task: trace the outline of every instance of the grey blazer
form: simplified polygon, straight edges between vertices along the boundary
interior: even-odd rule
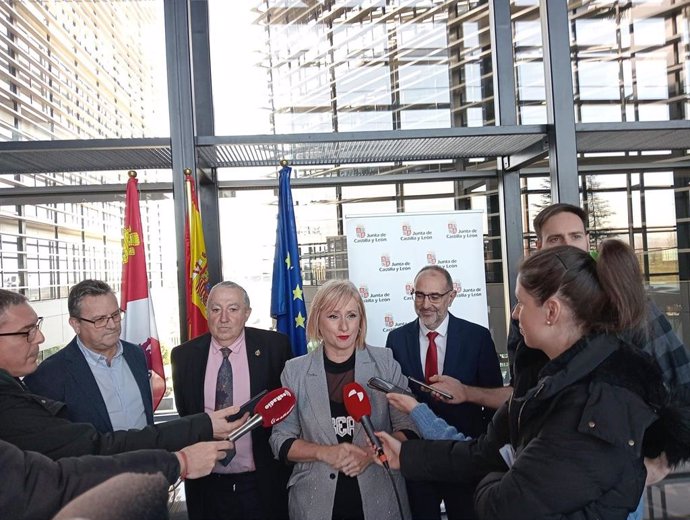
[[[297,398],[297,407],[285,420],[274,426],[270,440],[273,453],[277,457],[284,442],[293,438],[324,445],[337,445],[337,440],[331,415],[323,357],[323,346],[311,353],[288,361],[281,376],[282,384],[293,390]],[[338,472],[328,465],[320,462],[295,463],[288,485],[289,493],[289,513],[292,520],[322,520],[331,518]],[[399,513],[391,480],[386,476],[384,468],[372,463],[358,478],[365,518],[373,520],[399,520]],[[366,346],[355,353],[355,380],[365,388],[370,377],[378,376],[406,389],[407,381],[389,349]],[[375,430],[393,432],[406,429],[418,431],[409,416],[390,407],[383,393],[368,389],[372,410],[371,419]],[[398,471],[392,470],[393,479],[401,497],[405,519],[411,518],[404,479]],[[353,444],[369,449],[367,437],[362,425],[357,422],[353,437]]]

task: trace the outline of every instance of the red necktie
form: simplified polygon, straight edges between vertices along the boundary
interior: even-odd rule
[[[437,348],[435,343],[435,339],[440,333],[431,330],[427,335],[429,339],[429,343],[426,355],[425,366],[425,378],[427,383],[430,383],[431,376],[438,374],[438,367]]]

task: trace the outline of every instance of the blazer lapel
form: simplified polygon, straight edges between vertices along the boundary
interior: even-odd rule
[[[251,398],[263,390],[272,390],[266,387],[267,383],[263,375],[265,371],[264,369],[268,353],[258,340],[254,335],[251,329],[245,327],[245,344],[250,380],[250,392]]]
[[[331,444],[337,444],[337,440],[332,420],[323,356],[323,347],[320,347],[311,354],[311,361],[307,367],[305,384],[306,390],[306,405],[313,415],[313,423],[318,424],[323,433]]]
[[[355,357],[355,381],[363,387],[369,398],[373,414],[376,407],[381,405],[378,403],[374,404],[377,399],[372,392],[366,391],[369,379],[377,375],[376,365],[367,346],[362,349],[357,349]],[[357,445],[366,445],[369,439],[365,439],[365,433],[362,425],[359,421],[355,426],[353,437],[353,443],[358,439]]]
[[[144,370],[135,353],[132,349],[140,349],[140,345],[122,343],[123,349],[123,356],[136,382],[142,396],[142,400],[147,418],[148,424],[153,424],[152,393],[149,377],[148,370]]]
[[[112,424],[103,398],[95,378],[87,362],[78,345],[75,337],[66,348],[65,358],[66,362],[66,369],[70,374],[74,380],[78,382],[85,399],[91,401],[93,408],[99,417],[108,428],[112,431]]]
[[[419,380],[424,380],[424,371],[421,363],[419,339],[420,328],[418,319],[413,322],[413,325],[407,328],[405,336],[405,347],[408,358],[408,365],[411,369],[411,376]]]
[[[211,337],[208,333],[198,339],[200,340],[193,346],[195,355],[189,356],[190,365],[184,368],[190,372],[189,377],[190,377],[191,387],[184,390],[193,394],[192,402],[195,407],[194,413],[200,413],[204,412],[204,387],[206,368],[210,347]]]
[[[449,321],[446,342],[446,346],[443,370],[443,374],[451,374],[457,371],[457,367],[461,365],[461,338],[462,334],[461,327],[461,322],[449,313]]]

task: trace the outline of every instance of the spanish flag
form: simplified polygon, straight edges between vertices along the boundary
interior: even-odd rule
[[[137,173],[130,170],[126,191],[125,213],[122,243],[123,247],[122,266],[122,283],[121,306],[125,313],[121,328],[121,340],[139,345],[145,353],[152,392],[153,408],[156,409],[165,393],[166,383],[163,362],[151,297],[150,297],[145,255],[144,238],[140,212]]]
[[[185,226],[186,289],[187,325],[187,332],[188,340],[208,332],[206,303],[209,291],[209,280],[207,256],[197,196],[193,177],[187,174],[185,178],[187,198],[187,217]]]

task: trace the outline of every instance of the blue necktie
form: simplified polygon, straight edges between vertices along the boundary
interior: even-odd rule
[[[215,411],[232,405],[233,401],[233,379],[232,366],[229,360],[230,348],[224,347],[220,349],[223,358],[218,372],[217,379],[215,399]]]
[[[230,348],[224,347],[220,349],[223,358],[218,372],[216,388],[215,405],[215,410],[221,409],[232,405],[233,401],[233,379],[232,366],[229,360]],[[235,455],[235,449],[228,451],[226,457],[219,461],[223,466],[227,466]]]

